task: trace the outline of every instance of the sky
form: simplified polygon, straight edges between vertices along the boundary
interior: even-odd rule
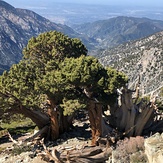
[[[29,5],[34,4],[34,5],[38,4],[42,2],[46,3],[46,4],[50,2],[56,3],[56,2],[73,3],[77,3],[94,4],[98,4],[115,5],[130,5],[135,6],[133,5],[142,6],[146,6],[144,7],[151,6],[156,6],[160,7],[162,6],[163,8],[163,0],[4,0],[9,3],[15,7],[19,7],[25,5]]]

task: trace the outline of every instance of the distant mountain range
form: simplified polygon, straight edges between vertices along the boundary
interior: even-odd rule
[[[22,57],[22,50],[26,45],[28,41],[32,36],[36,36],[41,33],[52,30],[56,30],[61,32],[72,37],[80,37],[84,43],[88,45],[89,48],[89,38],[85,37],[86,38],[83,37],[79,34],[75,32],[69,27],[68,26],[54,23],[29,10],[15,8],[7,3],[1,0],[0,1],[0,75],[4,70],[5,69],[9,69],[10,66],[15,63],[18,63]]]
[[[129,83],[129,87],[133,89],[140,75],[140,80],[141,84],[140,89],[142,95],[149,95],[149,93],[154,92],[159,93],[159,91],[163,86],[163,31],[162,31],[148,37],[135,41],[121,45],[117,46],[116,48],[108,49],[104,51],[99,55],[99,59],[101,63],[105,66],[111,66],[119,70],[124,72],[128,75],[130,80]]]
[[[106,20],[102,20],[91,23],[88,23],[80,25],[75,25],[73,29],[77,31],[79,33],[87,35],[87,36],[92,38],[98,42],[94,44],[99,48],[106,48],[116,46],[123,43],[134,40],[142,38],[163,30],[163,21],[147,19],[148,18],[138,18],[122,16],[117,17]]]
[[[163,76],[161,67],[162,65],[162,54],[163,36],[162,32],[147,38],[134,42],[123,45],[118,46],[117,48],[106,50],[101,53],[99,49],[106,49],[120,44],[129,41],[141,38],[157,32],[163,29],[163,21],[152,20],[144,18],[122,17],[113,18],[108,20],[99,21],[78,26],[74,27],[75,31],[71,28],[65,25],[53,23],[37,14],[29,10],[21,9],[17,9],[5,2],[0,0],[0,74],[5,70],[10,68],[11,65],[19,62],[22,57],[22,50],[26,45],[28,41],[32,36],[36,36],[41,33],[46,31],[55,30],[62,32],[72,37],[80,38],[89,50],[89,54],[96,55],[98,50],[99,57],[101,61],[104,65],[113,66],[118,69],[123,71],[129,75],[130,81],[131,86],[137,78],[139,74],[141,74],[141,78],[144,88],[143,87],[144,95],[162,86],[162,76]]]

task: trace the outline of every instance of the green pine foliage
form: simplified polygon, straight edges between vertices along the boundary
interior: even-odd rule
[[[128,79],[126,75],[125,74],[114,69],[109,67],[110,68],[106,68],[108,77],[107,82],[108,80],[107,84],[107,88],[106,92],[111,93],[113,93],[115,90],[116,89],[126,85],[126,84],[128,81]]]
[[[105,101],[106,103],[108,97],[115,92],[116,89],[126,84],[127,80],[126,76],[122,73],[115,70],[111,68],[106,68],[101,65],[97,59],[91,56],[87,56],[87,50],[80,40],[70,38],[66,36],[59,32],[54,31],[50,31],[39,35],[38,37],[34,37],[29,40],[27,47],[23,51],[24,55],[23,59],[17,64],[12,66],[9,72],[4,72],[0,79],[0,105],[7,109],[9,107],[15,108],[17,105],[17,101],[21,102],[21,104],[27,108],[33,109],[38,108],[42,108],[43,104],[46,99],[53,99],[56,105],[59,105],[63,110],[65,115],[69,115],[80,109],[87,107],[88,98],[84,93],[85,88],[92,92],[94,97],[95,97],[102,102]]]
[[[63,107],[64,112],[63,113],[65,116],[73,114],[74,112],[80,109],[86,108],[86,106],[84,102],[82,100],[78,99],[68,99],[64,98],[63,101],[64,102],[60,105],[61,107],[62,109]]]
[[[29,40],[27,47],[23,50],[24,58],[34,59],[35,61],[37,60],[45,64],[50,61],[53,60],[62,60],[66,57],[73,57],[75,58],[80,56],[81,55],[87,55],[87,50],[80,40],[76,38],[70,38],[67,36],[59,32],[55,31],[51,31],[49,32],[44,33],[40,34],[37,38],[33,37]]]

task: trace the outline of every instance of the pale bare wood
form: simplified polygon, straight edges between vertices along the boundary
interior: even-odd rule
[[[51,154],[44,143],[44,139],[43,139],[40,141],[45,151],[47,156],[49,159],[50,160],[55,161],[55,163],[61,163],[60,158],[58,158],[58,153],[56,149],[55,148]]]
[[[122,133],[122,137],[125,136],[129,137],[132,136],[136,136],[141,135],[146,128],[152,126],[153,123],[154,125],[154,118],[157,117],[158,117],[159,113],[157,113],[157,108],[155,104],[156,98],[152,98],[151,96],[151,100],[148,105],[145,100],[144,102],[142,98],[142,101],[139,103],[134,103],[134,98],[133,100],[132,95],[133,91],[126,89],[128,88],[124,88],[120,91],[119,95],[117,104],[110,108],[110,112],[111,114],[109,120],[109,122],[114,128],[117,127],[117,130]],[[137,91],[137,97],[135,98],[138,98],[139,93]],[[119,102],[122,105],[118,105]],[[139,82],[138,86],[140,84]]]
[[[153,112],[153,107],[149,105],[145,107],[142,112],[137,119],[136,123],[135,132],[135,136],[141,135],[144,128],[144,127],[148,121],[151,116]]]
[[[20,143],[12,138],[11,134],[8,132],[7,133],[8,135],[10,140],[15,144],[18,144],[19,146]]]
[[[127,89],[124,88],[122,91],[122,94],[120,94],[121,104],[119,111],[120,111],[122,115],[120,116],[122,116],[119,120],[118,118],[119,122],[116,124],[119,124],[119,129],[122,131],[127,131],[133,126],[134,126],[135,119],[136,113],[136,112],[132,99],[132,92]],[[128,136],[132,135],[134,131],[132,129],[128,134]]]
[[[49,126],[45,126],[35,134],[29,138],[28,138],[24,141],[31,141],[45,133],[47,133]]]
[[[136,104],[139,98],[140,94],[140,83],[141,85],[140,80],[140,76],[139,74],[137,85],[136,83],[135,94],[135,99],[134,104]]]
[[[109,148],[104,148],[97,146],[86,146],[79,150],[75,149],[66,151],[68,150],[65,149],[63,152],[63,150],[59,151],[55,149],[52,150],[52,152],[49,151],[43,142],[42,140],[41,143],[43,146],[45,153],[45,154],[40,156],[48,158],[48,160],[52,160],[56,162],[54,163],[60,163],[64,162],[68,163],[77,163],[81,162],[85,163],[87,162],[89,163],[94,162],[94,163],[98,162],[102,162],[108,159],[108,157],[111,153],[111,149]]]
[[[130,136],[128,137],[133,136],[134,132],[134,127],[132,126],[135,126],[135,122],[136,112],[134,105],[133,104],[131,110],[128,110],[128,114],[127,121],[128,122],[125,128],[126,136]]]

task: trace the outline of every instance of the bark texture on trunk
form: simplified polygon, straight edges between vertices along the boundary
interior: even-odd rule
[[[103,132],[102,129],[102,104],[96,102],[92,100],[90,100],[88,109],[89,119],[91,127],[92,137],[92,145],[97,145],[97,141],[99,137],[101,137]]]
[[[25,107],[20,104],[19,105],[19,110],[18,108],[14,109],[14,113],[21,114],[29,118],[38,126],[39,130],[44,129],[42,128],[47,127],[49,128],[47,132],[46,130],[46,133],[42,133],[41,137],[45,137],[45,140],[54,140],[58,138],[60,134],[68,130],[70,126],[72,123],[73,116],[65,116],[63,115],[63,111],[61,108],[57,108],[57,107],[53,101],[48,101],[47,104],[48,104],[47,113],[43,112],[41,112],[41,109],[34,109],[32,110]]]
[[[74,116],[64,116],[63,114],[63,110],[56,105],[55,104],[52,100],[49,103],[48,114],[50,118],[50,139],[53,140],[57,139],[61,133],[62,134],[64,132],[68,131],[69,128],[72,123],[73,117]]]
[[[53,140],[57,139],[59,136],[59,126],[58,119],[57,110],[56,112],[53,108],[49,108],[51,109],[48,109],[48,113],[50,118],[51,123],[50,121],[50,139]]]
[[[19,114],[21,114],[29,118],[37,125],[39,129],[41,129],[45,126],[49,124],[49,119],[48,115],[40,111],[42,110],[38,109],[32,110],[25,108],[27,107],[20,106],[20,109],[18,109],[15,111]]]

